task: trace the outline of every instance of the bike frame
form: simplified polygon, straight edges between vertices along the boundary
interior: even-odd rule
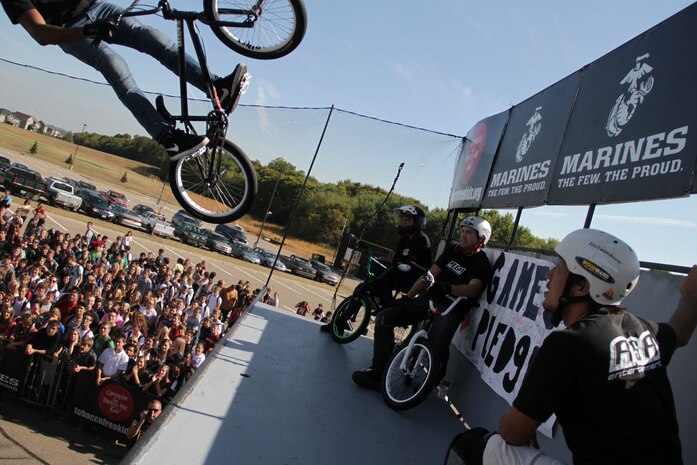
[[[206,90],[214,107],[223,114],[215,90],[205,54],[201,37],[194,24],[197,21],[210,26],[244,27],[253,28],[257,14],[254,10],[256,8],[260,10],[263,4],[263,0],[256,3],[250,10],[230,9],[220,10],[222,11],[246,16],[247,20],[243,22],[221,21],[212,20],[203,13],[194,11],[184,11],[171,8],[168,0],[160,0],[156,8],[139,11],[131,11],[141,0],[137,0],[124,12],[123,17],[143,16],[161,13],[165,20],[176,21],[177,27],[177,43],[178,49],[181,111],[181,115],[171,115],[164,106],[163,100],[158,97],[157,104],[157,109],[172,122],[179,121],[183,123],[189,131],[195,132],[191,121],[206,122],[210,120],[210,115],[190,115],[188,107],[188,95],[185,64],[186,51],[184,33],[184,23],[186,23],[196,56],[203,73],[206,84]]]
[[[371,314],[374,314],[382,308],[376,299],[376,296],[365,293],[362,286],[367,282],[379,279],[393,269],[393,267],[387,267],[374,257],[371,249],[365,249],[368,254],[368,262],[366,270],[367,277],[354,291],[353,296],[366,299],[372,307]],[[372,272],[371,265],[373,262],[383,268],[383,271],[378,275]]]
[[[434,314],[430,313],[423,327],[412,336],[408,343],[404,357],[400,365],[400,369],[406,374],[413,375],[413,371],[410,371],[407,366],[408,360],[410,360],[411,354],[416,341],[421,337],[428,339],[428,333],[432,319],[434,318]],[[453,300],[453,301],[444,312],[439,313],[444,316],[451,312],[457,305],[461,301],[466,298],[461,296],[453,297],[455,296],[447,296]],[[418,362],[414,364],[414,368],[420,366],[422,357],[424,356],[423,351],[419,356]],[[428,302],[431,309],[431,312],[436,311],[431,301]]]

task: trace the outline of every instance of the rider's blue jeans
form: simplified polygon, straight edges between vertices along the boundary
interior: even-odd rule
[[[125,60],[113,50],[109,43],[101,42],[97,48],[92,48],[92,39],[86,39],[59,45],[64,52],[71,55],[100,72],[111,86],[120,100],[130,111],[151,137],[159,141],[171,128],[136,83]],[[176,44],[166,35],[157,29],[143,24],[130,16],[122,19],[111,43],[128,47],[152,56],[173,73],[178,74],[178,56]],[[80,27],[97,20],[113,17],[124,9],[120,7],[99,0],[94,2],[79,16],[62,27]],[[187,55],[185,60],[187,81],[197,88],[205,92],[205,81],[200,67],[196,60]],[[215,80],[218,76],[212,76]]]

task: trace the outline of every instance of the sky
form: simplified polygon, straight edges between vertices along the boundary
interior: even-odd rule
[[[689,0],[629,0],[569,2],[494,0],[487,2],[445,0],[416,4],[397,0],[337,2],[306,0],[309,22],[306,38],[297,50],[283,59],[264,61],[246,59],[253,77],[251,86],[233,117],[230,134],[252,158],[267,162],[280,155],[307,171],[332,105],[345,112],[332,112],[330,125],[311,174],[325,182],[350,179],[390,189],[400,161],[407,161],[395,191],[417,198],[430,207],[446,207],[459,139],[353,117],[349,112],[461,137],[479,120],[508,109],[610,51],[689,5]],[[145,134],[117,101],[108,87],[48,74],[0,61],[0,107],[24,111],[68,130],[80,131],[85,123],[89,132]],[[619,235],[636,249],[641,260],[687,266],[697,261],[697,196],[687,198],[596,207],[592,226]],[[12,26],[6,15],[0,14],[0,59],[102,82],[102,76],[54,46],[39,47],[19,26]],[[559,238],[584,224],[586,207],[541,207],[524,211],[520,222],[538,236]],[[148,91],[178,94],[178,81],[151,58],[120,48],[141,88]],[[241,58],[201,26],[210,65],[218,74],[228,73]],[[144,20],[174,36],[173,25],[153,16]],[[264,110],[253,105],[312,108],[317,110]],[[200,3],[172,0],[173,7],[184,9]]]

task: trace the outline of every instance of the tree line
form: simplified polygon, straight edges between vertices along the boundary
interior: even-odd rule
[[[279,157],[265,165],[258,161],[252,161],[258,177],[258,195],[249,213],[254,218],[262,220],[268,210],[267,222],[279,225],[290,225],[289,235],[310,242],[336,247],[343,231],[357,235],[363,233],[364,239],[391,248],[396,245],[399,218],[394,212],[395,208],[404,205],[418,205],[426,211],[427,217],[426,233],[434,245],[440,241],[448,212],[443,208],[428,209],[416,199],[393,193],[381,208],[389,192],[382,188],[352,181],[348,179],[332,183],[323,183],[312,177],[308,178],[305,191],[299,202],[294,221],[290,224],[292,212],[306,176],[305,172]],[[167,165],[167,156],[161,146],[150,138],[125,134],[107,136],[91,133],[76,133],[71,135],[74,142],[84,146],[158,167]],[[492,242],[508,243],[513,230],[514,221],[511,214],[503,214],[495,210],[485,210],[478,213],[492,224],[493,231]],[[552,249],[558,241],[552,238],[538,238],[525,226],[518,226],[514,245],[537,248]]]

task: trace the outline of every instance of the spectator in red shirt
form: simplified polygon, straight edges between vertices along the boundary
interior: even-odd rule
[[[61,312],[61,321],[66,322],[74,313],[79,301],[80,297],[80,292],[76,289],[72,289],[68,294],[61,297],[55,305]]]

